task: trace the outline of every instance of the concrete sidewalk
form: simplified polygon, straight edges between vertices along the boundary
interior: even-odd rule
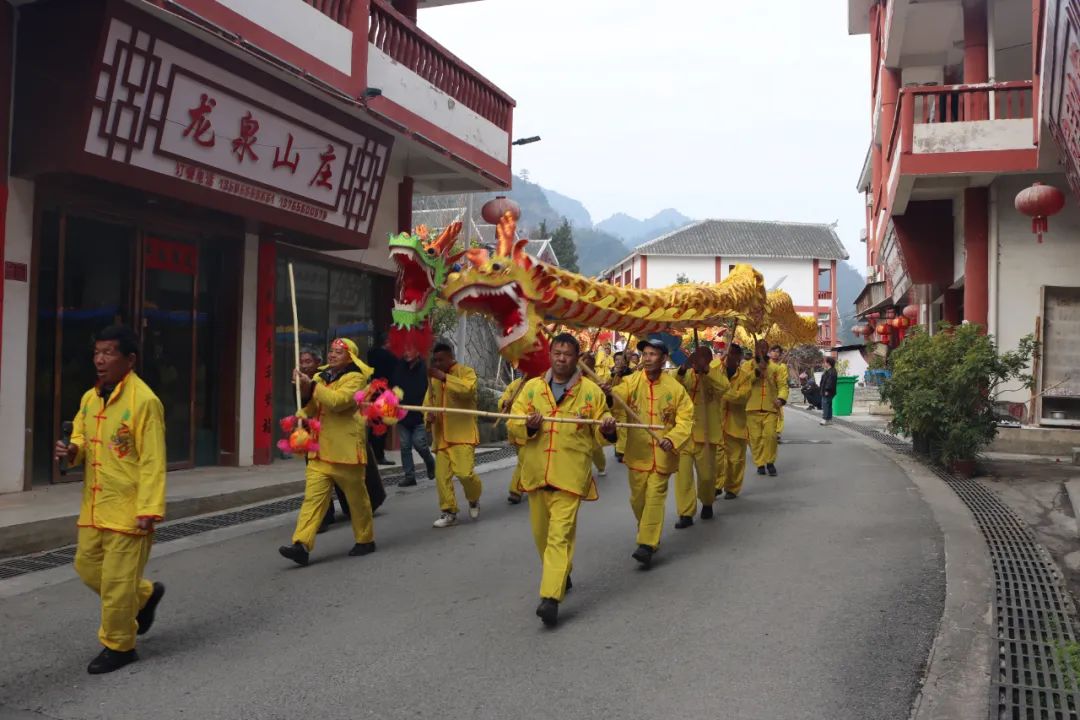
[[[170,472],[167,479],[167,521],[225,510],[301,493],[304,487],[304,464],[298,459],[278,459],[273,464],[240,468],[226,467],[209,467]],[[0,558],[27,554],[75,543],[77,533],[76,525],[83,486],[80,482],[35,487],[32,491],[0,495]],[[387,457],[395,462],[394,466],[379,466],[384,484],[395,485],[403,476],[399,451],[387,451]],[[502,446],[477,447],[477,463],[483,463],[482,457],[503,450]],[[414,455],[417,477],[427,477],[423,463]]]

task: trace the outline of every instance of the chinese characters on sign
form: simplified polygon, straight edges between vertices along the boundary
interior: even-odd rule
[[[216,104],[215,100],[209,98],[207,94],[203,93],[198,106],[187,110],[191,122],[183,132],[184,137],[192,136],[193,141],[204,147],[214,147],[216,140],[215,134],[208,117]]]

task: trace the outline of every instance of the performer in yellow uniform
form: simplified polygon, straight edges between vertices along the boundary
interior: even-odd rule
[[[73,465],[85,465],[74,568],[84,583],[101,596],[101,622],[97,636],[104,648],[88,667],[90,674],[110,673],[138,659],[135,649],[136,636],[150,630],[157,606],[164,594],[164,585],[143,579],[143,571],[150,553],[155,523],[165,518],[166,460],[163,405],[154,393],[133,371],[138,351],[138,339],[130,328],[113,326],[97,334],[92,355],[98,378],[97,385],[82,396],[69,442],[57,442],[55,458]]]
[[[695,412],[692,439],[684,444],[680,452],[678,473],[676,477],[676,500],[679,516],[675,529],[682,529],[693,525],[693,518],[700,500],[702,519],[712,519],[716,493],[717,473],[715,465],[717,445],[723,445],[722,432],[721,399],[728,388],[728,380],[721,367],[712,367],[712,350],[706,346],[699,346],[677,374],[692,400]],[[687,372],[692,365],[694,372]],[[697,476],[695,492],[695,469]]]
[[[784,427],[784,408],[790,391],[788,387],[788,379],[789,375],[787,365],[782,361],[783,353],[783,348],[779,345],[775,345],[770,349],[769,356],[771,363],[778,365],[784,369],[782,386],[783,390],[782,398],[784,402],[778,409],[777,418],[776,435],[778,443],[781,441]],[[780,391],[780,387],[778,387],[778,394]]]
[[[535,543],[543,565],[540,593],[541,601],[536,613],[547,626],[557,624],[558,608],[570,586],[579,505],[582,500],[596,500],[597,492],[591,470],[593,448],[615,440],[615,420],[607,411],[606,397],[600,388],[578,371],[579,343],[571,334],[556,335],[551,344],[551,368],[545,376],[528,380],[513,406],[512,414],[528,416],[526,420],[510,420],[507,426],[511,436],[523,444],[519,454],[522,487],[529,494],[530,516]],[[565,417],[603,420],[600,425],[579,425],[543,422],[543,417]]]
[[[768,343],[760,339],[756,345],[754,358],[743,363],[744,367],[754,374],[754,383],[750,398],[746,406],[747,420],[752,457],[759,475],[777,476],[775,462],[777,453],[776,426],[778,411],[786,402],[788,395],[786,366],[768,360]]]
[[[676,376],[662,372],[668,356],[668,349],[661,340],[643,340],[637,346],[642,355],[643,370],[627,377],[612,393],[623,400],[645,424],[664,426],[659,443],[644,429],[628,428],[624,461],[628,468],[632,508],[638,523],[637,548],[631,556],[645,567],[649,567],[660,542],[662,531],[669,477],[678,467],[680,449],[691,436],[694,413],[693,404]],[[625,417],[625,413],[617,403],[613,409],[617,418]]]
[[[603,385],[611,381],[614,368],[614,361],[610,343],[603,343],[596,352],[594,357],[595,367],[593,370]]]
[[[733,343],[729,346],[724,365],[724,371],[729,383],[729,388],[723,398],[721,410],[724,438],[724,447],[725,464],[722,488],[725,492],[725,499],[735,499],[741,491],[744,478],[748,438],[746,405],[753,390],[754,372],[742,364],[743,350],[739,345]]]
[[[621,351],[614,354],[613,359],[613,368],[610,383],[604,386],[605,391],[608,391],[612,388],[620,385],[631,372],[627,365],[626,352]],[[617,461],[622,463],[625,452],[626,432],[624,428],[617,429],[617,440],[615,448],[615,456]]]
[[[517,452],[519,461],[512,476],[509,488],[507,502],[514,505],[520,504],[522,497],[522,491],[520,483],[521,465],[520,458],[522,441],[512,433],[508,433],[508,439],[511,444],[517,447]],[[519,389],[527,379],[523,376],[511,381],[504,390],[499,401],[500,412],[509,413],[513,403],[516,399]]]
[[[601,381],[601,388],[610,386],[610,370],[608,373],[606,381],[599,373],[597,357],[592,352],[585,352],[579,356],[579,361],[595,373]],[[606,466],[606,455],[603,446],[598,444],[593,451],[593,463],[597,469],[599,475],[603,477],[607,475]]]
[[[314,433],[319,449],[309,453],[305,477],[305,491],[291,545],[279,547],[280,554],[302,566],[307,565],[315,543],[315,538],[330,503],[333,486],[337,485],[345,494],[355,541],[349,556],[363,556],[375,551],[372,510],[365,482],[366,464],[365,429],[354,398],[355,394],[366,386],[373,370],[359,359],[357,346],[351,339],[339,338],[332,342],[327,357],[327,366],[313,378],[295,368],[294,375],[303,395],[311,398],[298,417],[314,419],[320,423],[320,429]]]
[[[475,472],[475,447],[479,442],[476,416],[429,412],[426,421],[431,427],[436,453],[436,481],[441,513],[432,526],[442,528],[455,526],[458,508],[453,482],[454,475],[461,481],[469,506],[469,514],[472,519],[478,518],[482,484]],[[431,380],[424,403],[425,407],[477,409],[477,376],[473,369],[456,362],[452,348],[446,342],[437,342],[433,348],[429,376]]]

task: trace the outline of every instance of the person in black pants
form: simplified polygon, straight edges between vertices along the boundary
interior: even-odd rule
[[[833,414],[833,402],[836,394],[837,382],[836,360],[832,357],[825,357],[827,368],[822,377],[820,385],[822,409],[822,418],[821,425],[831,425]]]
[[[435,478],[435,460],[430,450],[430,439],[424,426],[422,412],[411,411],[396,425],[401,446],[401,459],[405,478],[399,482],[399,487],[415,486],[416,482],[412,450],[415,449],[425,464],[429,480]],[[428,387],[428,372],[424,362],[415,350],[407,350],[404,354],[403,359],[398,362],[392,377],[392,387],[399,387],[403,392],[402,404],[422,406]]]
[[[388,341],[384,333],[378,331],[374,337],[375,344],[368,353],[367,359],[368,363],[374,370],[372,380],[383,380],[390,383],[395,369],[398,363],[398,359],[387,347]],[[393,461],[388,460],[385,454],[385,435],[379,436],[370,435],[369,443],[374,451],[377,465],[394,465]]]

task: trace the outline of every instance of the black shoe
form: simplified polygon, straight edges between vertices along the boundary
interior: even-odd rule
[[[624,455],[621,453],[615,453],[615,458],[617,462],[622,463],[623,463],[623,459]]]
[[[514,492],[510,492],[507,498],[507,502],[512,505],[516,505],[522,503],[522,498],[521,494]]]
[[[417,482],[415,478],[404,478],[398,483],[398,487],[413,487],[417,485]]]
[[[123,652],[112,650],[108,648],[104,648],[89,664],[87,670],[89,674],[103,674],[110,673],[138,660],[137,652],[134,649]]]
[[[565,590],[568,591],[572,589],[573,588],[573,584],[571,578],[572,577],[568,574],[566,582]]]
[[[729,491],[725,491],[724,499],[728,500],[732,500],[737,499],[738,495]]]
[[[632,555],[632,558],[639,562],[646,570],[650,567],[654,552],[653,548],[646,545],[639,545]]]
[[[719,488],[715,490],[715,494],[714,497],[718,498],[723,495],[723,490]]]
[[[701,519],[713,519],[714,515],[714,510],[712,505],[704,505],[701,510],[700,515]]]
[[[282,556],[289,559],[302,566],[307,566],[309,559],[309,554],[305,547],[298,542],[288,546],[281,546],[278,551]]]
[[[368,543],[356,543],[352,549],[348,553],[349,556],[363,556],[375,552],[376,548],[375,542],[370,542]]]
[[[778,475],[777,470],[773,463],[768,463],[766,468],[768,475],[774,477]]]
[[[385,457],[377,460],[377,464],[381,466],[392,466],[397,464],[395,462]]]
[[[428,479],[434,479],[436,474],[435,467],[431,466],[426,468],[426,472]]]
[[[552,627],[556,625],[558,621],[558,601],[550,598],[543,598],[536,610],[536,615],[540,617],[545,626]]]
[[[766,475],[766,467],[764,466],[758,466],[756,470],[757,474],[760,475]]]
[[[159,582],[153,582],[153,592],[143,607],[137,614],[136,620],[138,625],[137,635],[142,635],[149,631],[155,619],[155,611],[157,606],[165,594],[165,586]]]
[[[676,524],[674,525],[675,529],[684,529],[689,527],[693,525],[693,518],[689,516],[680,516]]]

